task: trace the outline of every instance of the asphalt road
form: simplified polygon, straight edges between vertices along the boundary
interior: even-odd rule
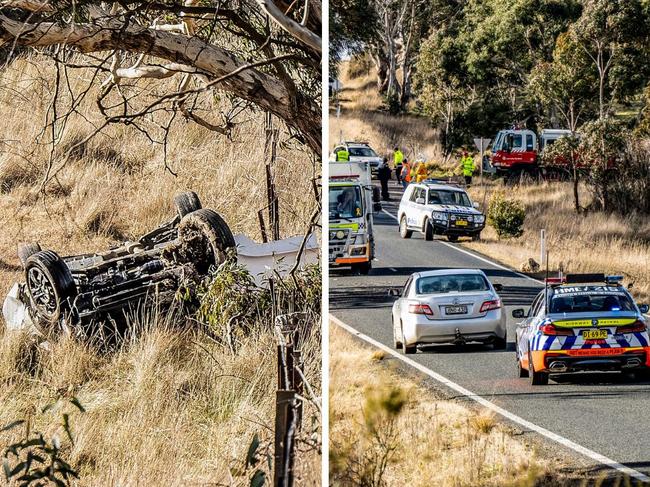
[[[492,282],[504,284],[502,295],[508,317],[508,350],[495,352],[490,346],[468,345],[464,349],[443,345],[424,348],[410,358],[514,414],[624,465],[650,476],[650,383],[641,383],[619,373],[576,374],[552,377],[548,386],[531,386],[527,379],[521,379],[516,376],[514,342],[516,320],[511,317],[511,310],[517,307],[528,308],[541,285],[516,273],[502,269],[458,250],[459,246],[442,239],[426,242],[421,234],[414,234],[410,241],[399,238],[397,220],[382,212],[375,215],[376,241],[376,258],[369,276],[354,276],[343,270],[330,270],[330,310],[333,315],[358,331],[390,347],[393,345],[390,312],[394,299],[386,293],[389,288],[403,285],[410,274],[417,271],[442,268],[481,268]],[[391,186],[393,202],[384,203],[384,210],[396,216],[400,195]],[[595,461],[583,457],[584,464],[599,468]],[[557,445],[559,453],[568,451]]]

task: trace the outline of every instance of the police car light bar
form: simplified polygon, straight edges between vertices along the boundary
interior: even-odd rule
[[[583,274],[567,274],[565,279],[565,283],[570,284],[574,284],[583,283],[581,284],[590,283],[602,283],[606,282],[606,278],[604,274],[600,273],[587,273]]]
[[[624,276],[620,275],[608,275],[610,276],[606,276],[606,283],[609,285],[621,285],[622,282],[624,278]]]
[[[554,286],[555,285],[560,285],[567,281],[564,277],[554,277],[552,278],[546,278],[544,282],[548,285]]]

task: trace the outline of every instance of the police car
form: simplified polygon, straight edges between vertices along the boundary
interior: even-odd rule
[[[433,180],[426,180],[421,183],[411,184],[407,187],[401,199],[398,211],[399,232],[402,238],[410,238],[414,231],[422,232],[427,240],[433,240],[434,235],[445,235],[449,241],[456,242],[460,236],[470,237],[474,240],[479,240],[481,232],[485,226],[485,215],[478,210],[478,203],[473,203],[465,190],[458,186]]]
[[[643,314],[648,312],[648,304],[637,305],[627,290],[621,285],[622,277],[599,274],[575,274],[564,278],[548,279],[545,288],[535,299],[527,315],[522,308],[513,310],[513,317],[523,319],[516,327],[516,355],[519,377],[529,377],[533,385],[544,385],[548,383],[549,375],[585,371],[633,371],[646,378],[650,365],[650,349],[646,318]]]
[[[368,162],[370,166],[372,175],[376,175],[378,167],[384,160],[365,142],[354,142],[348,141],[336,145],[331,154],[330,155],[330,160],[335,161],[337,152],[344,150],[348,152],[350,162]]]

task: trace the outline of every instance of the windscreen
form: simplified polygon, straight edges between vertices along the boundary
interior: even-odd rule
[[[430,189],[428,195],[428,204],[454,205],[470,207],[471,203],[468,197],[465,193],[458,191],[438,190]]]
[[[609,294],[584,293],[577,295],[555,295],[551,298],[550,309],[550,313],[570,313],[601,312],[634,311],[634,306],[630,298],[625,293]]]
[[[330,219],[347,218],[356,218],[361,217],[363,213],[360,188],[357,186],[336,186],[329,188],[329,215]]]
[[[485,277],[479,274],[460,274],[458,275],[450,275],[428,276],[419,278],[416,282],[416,294],[435,294],[457,292],[489,291],[489,286]]]
[[[351,147],[350,146],[349,151],[350,156],[361,157],[377,157],[377,154],[371,148],[367,147]]]

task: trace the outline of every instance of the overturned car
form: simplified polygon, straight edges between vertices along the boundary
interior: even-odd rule
[[[228,226],[219,214],[212,210],[203,208],[197,195],[191,191],[177,195],[174,199],[177,214],[170,220],[135,241],[130,241],[104,252],[62,257],[52,250],[42,250],[39,244],[21,244],[17,252],[25,272],[25,282],[16,284],[5,302],[3,312],[8,323],[20,321],[31,323],[40,332],[44,334],[60,331],[82,330],[90,324],[106,320],[123,320],[127,313],[148,300],[159,306],[168,306],[174,302],[179,290],[196,284],[214,267],[236,256],[235,240]]]

